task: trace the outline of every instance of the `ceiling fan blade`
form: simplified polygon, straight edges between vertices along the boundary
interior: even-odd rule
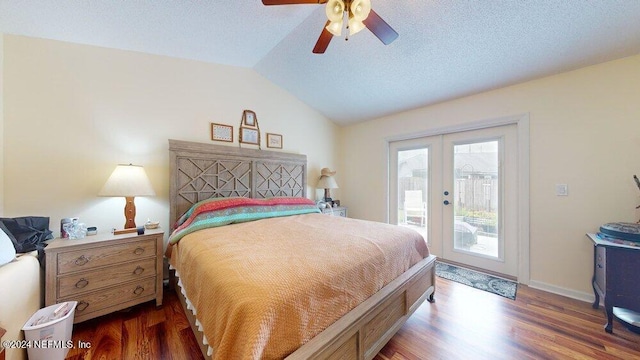
[[[319,38],[313,50],[313,53],[318,54],[323,54],[326,50],[329,44],[333,37],[333,36],[325,27],[329,25],[330,21],[327,21]]]
[[[386,45],[388,45],[394,41],[399,36],[397,32],[382,19],[375,11],[371,10],[367,18],[363,22],[372,33],[377,37]]]
[[[327,0],[262,0],[263,4],[266,5],[281,5],[300,4],[322,4],[327,2]]]

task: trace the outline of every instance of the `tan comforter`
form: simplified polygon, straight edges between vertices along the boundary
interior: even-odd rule
[[[186,236],[173,248],[171,264],[176,268],[187,296],[194,306],[205,335],[214,351],[213,359],[280,359],[288,355],[416,263],[429,254],[424,239],[417,232],[397,226],[318,214],[307,214],[254,221],[202,230]]]

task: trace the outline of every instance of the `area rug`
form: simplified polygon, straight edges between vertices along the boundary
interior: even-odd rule
[[[496,277],[472,270],[452,265],[439,262],[436,262],[436,275],[440,277],[492,293],[514,300],[516,299],[517,283],[513,281]]]

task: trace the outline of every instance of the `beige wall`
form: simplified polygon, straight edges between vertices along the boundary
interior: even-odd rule
[[[4,84],[4,68],[3,64],[4,52],[4,38],[3,33],[0,32],[0,216],[3,216],[4,212],[4,105],[4,98],[3,94]]]
[[[321,196],[321,191],[312,191],[321,167],[338,167],[337,180],[341,188],[331,193],[342,200],[353,217],[382,221],[385,217],[385,138],[529,112],[530,116],[531,186],[531,284],[578,297],[590,296],[591,248],[583,233],[596,231],[600,224],[610,221],[637,221],[640,215],[635,209],[640,197],[631,176],[640,172],[640,56],[631,57],[339,129],[320,114],[248,69],[9,35],[0,40],[0,78],[3,84],[0,108],[4,107],[4,121],[0,121],[0,151],[4,151],[0,192],[5,216],[40,215],[51,216],[51,228],[56,231],[61,217],[80,216],[83,221],[104,230],[122,226],[124,199],[98,198],[96,194],[117,163],[133,162],[145,166],[158,196],[137,199],[139,224],[148,218],[160,220],[163,227],[168,228],[168,138],[209,142],[209,121],[234,125],[237,146],[238,125],[243,108],[257,112],[262,132],[283,133],[285,151],[308,154],[310,197]],[[556,183],[568,183],[569,197],[554,196]]]
[[[309,197],[315,198],[315,182],[324,166],[337,166],[337,154],[334,149],[338,128],[318,113],[250,69],[218,65],[145,54],[17,36],[4,35],[5,110],[4,127],[4,212],[6,216],[39,215],[51,216],[51,230],[58,233],[60,218],[78,215],[82,221],[103,231],[124,226],[124,198],[101,198],[96,195],[117,164],[132,163],[144,166],[156,192],[157,197],[137,198],[137,223],[142,225],[148,218],[160,220],[163,227],[168,229],[168,207],[169,171],[168,138],[210,143],[209,122],[232,124],[237,147],[238,129],[243,108],[256,111],[263,137],[263,149],[267,132],[283,134],[284,151],[307,154],[309,166]]]
[[[640,56],[634,56],[452,101],[346,127],[341,132],[341,149],[344,156],[339,169],[343,173],[342,196],[351,216],[380,221],[385,220],[385,138],[525,113],[530,113],[530,243],[531,285],[583,299],[592,297],[590,282],[592,271],[592,249],[584,233],[597,231],[600,224],[612,221],[638,221],[640,214],[634,209],[640,202],[640,194],[631,175],[640,173]],[[555,196],[555,184],[568,183],[569,197]]]

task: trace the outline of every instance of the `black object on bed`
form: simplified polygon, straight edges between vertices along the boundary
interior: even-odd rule
[[[38,257],[41,267],[44,267],[44,249],[46,245],[45,241],[53,238],[52,231],[49,230],[49,217],[35,216],[24,216],[26,217],[6,218],[0,218],[0,227],[7,235],[11,240],[17,253],[24,253],[38,250]]]

